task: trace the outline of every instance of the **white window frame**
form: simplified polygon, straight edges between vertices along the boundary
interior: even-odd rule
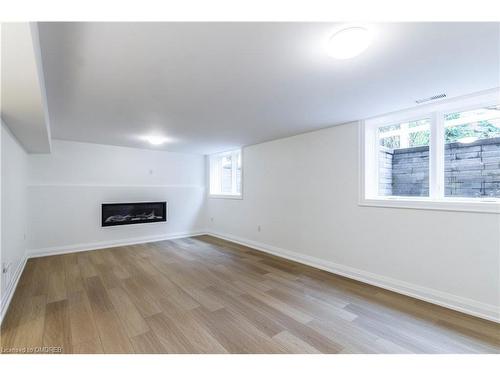
[[[243,199],[243,180],[244,176],[243,155],[243,149],[237,149],[233,150],[212,154],[207,156],[207,194],[209,198],[226,199]],[[234,157],[238,152],[240,155],[241,166],[240,193],[221,193],[215,194],[211,193],[212,179],[212,172],[211,170],[212,160],[214,157],[221,158],[227,155],[231,155]],[[236,186],[236,164],[232,162],[232,186]]]
[[[452,112],[465,111],[485,106],[496,105],[500,104],[500,88],[489,90],[457,98],[445,100],[360,121],[359,130],[360,163],[359,174],[359,205],[366,206],[418,209],[456,211],[493,213],[500,214],[500,199],[494,198],[468,198],[444,197],[444,149],[445,145],[444,134],[444,114]],[[379,148],[377,134],[377,129],[382,126],[390,125],[425,118],[431,118],[430,156],[429,161],[429,197],[379,196],[378,191],[378,170]]]

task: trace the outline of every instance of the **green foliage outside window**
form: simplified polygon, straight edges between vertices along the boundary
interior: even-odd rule
[[[445,143],[451,143],[456,142],[463,138],[468,137],[476,137],[479,139],[484,139],[500,137],[500,127],[496,126],[488,121],[480,121],[476,123],[465,124],[451,127],[447,127],[445,130]]]
[[[385,147],[392,149],[399,149],[400,147],[400,137],[398,136],[390,136],[392,137],[388,137],[382,138],[380,140],[380,144]]]
[[[409,134],[409,146],[411,147],[428,146],[430,141],[430,131],[420,131],[418,132],[414,132]]]
[[[449,126],[445,127],[445,143],[451,143],[458,142],[462,139],[468,137],[475,137],[478,139],[500,138],[500,118],[496,119],[486,120],[466,123],[454,126]],[[398,149],[401,147],[400,136],[396,135],[387,137],[383,137],[383,133],[386,132],[400,129],[400,124],[386,126],[379,128],[380,140],[380,144],[385,147],[392,149]],[[411,132],[408,134],[409,140],[409,147],[429,146],[430,140],[430,130]],[[445,114],[445,121],[448,121],[460,119],[461,112]],[[409,128],[415,127],[419,125],[421,121],[409,122]]]

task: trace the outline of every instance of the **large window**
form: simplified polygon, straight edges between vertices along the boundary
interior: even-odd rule
[[[461,210],[467,211],[500,212],[500,91],[496,89],[478,94],[428,105],[367,120],[361,126],[362,152],[360,204],[399,207]]]
[[[241,198],[242,174],[242,165],[241,150],[233,150],[235,151],[226,152],[210,155],[209,160],[209,175],[210,179],[209,184],[210,188],[209,195],[217,197]]]

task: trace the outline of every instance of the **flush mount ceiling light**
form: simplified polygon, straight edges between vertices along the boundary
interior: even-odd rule
[[[153,145],[160,145],[168,141],[169,140],[165,137],[160,136],[150,135],[151,136],[147,136],[143,137],[143,139]]]
[[[355,27],[348,27],[338,31],[332,35],[327,44],[327,51],[330,56],[337,59],[346,59],[354,57],[360,54],[368,48],[372,40],[372,33],[366,28],[357,26]]]

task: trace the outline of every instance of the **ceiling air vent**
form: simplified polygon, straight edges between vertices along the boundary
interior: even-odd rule
[[[444,98],[446,97],[446,94],[442,93],[442,94],[435,95],[427,98],[419,99],[415,101],[418,104],[420,104],[431,101]]]

